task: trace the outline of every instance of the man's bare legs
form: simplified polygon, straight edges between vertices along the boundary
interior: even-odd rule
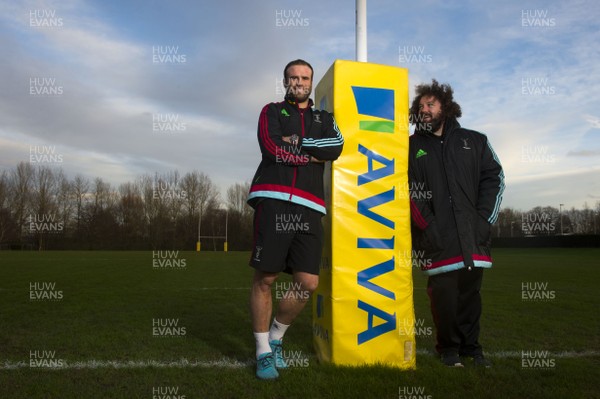
[[[287,292],[282,295],[283,299],[279,301],[278,307],[276,315],[276,320],[289,326],[307,304],[311,294],[315,291],[318,285],[319,277],[320,276],[304,272],[295,272],[293,276],[294,283]],[[252,322],[252,327],[254,332],[268,332],[272,314],[272,286],[278,277],[278,273],[269,273],[255,270],[251,292],[250,303]]]

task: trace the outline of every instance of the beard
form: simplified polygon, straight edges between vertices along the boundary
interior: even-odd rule
[[[308,100],[312,91],[312,87],[298,88],[296,88],[288,87],[286,93],[286,98],[287,98],[294,101],[294,102],[301,103]]]
[[[429,113],[423,113],[419,115],[421,120],[419,124],[422,129],[431,133],[434,133],[438,131],[444,122],[445,118],[441,110],[437,115],[433,115]],[[431,119],[427,120],[424,118],[428,117]]]
[[[431,132],[433,133],[438,131],[442,125],[444,121],[444,120],[443,116],[439,115],[438,117],[432,118],[431,123]]]

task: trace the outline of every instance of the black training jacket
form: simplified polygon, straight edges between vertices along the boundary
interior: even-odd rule
[[[409,181],[414,256],[423,270],[430,276],[466,267],[481,267],[488,268],[492,266],[490,251],[491,235],[491,225],[497,220],[504,187],[504,174],[499,160],[485,135],[475,131],[462,128],[454,118],[445,120],[442,137],[438,137],[429,132],[417,130],[410,138],[409,155]]]
[[[324,162],[310,162],[311,156],[322,161],[332,161],[338,158],[342,151],[344,140],[331,113],[325,111],[312,109],[312,100],[309,101],[309,108],[301,109],[292,101],[286,100],[282,102],[267,104],[261,111],[258,126],[258,137],[262,158],[252,182],[247,202],[254,208],[262,197],[294,202],[325,214],[326,212],[323,182]],[[281,137],[291,137],[297,135],[297,143],[291,144],[284,141]]]

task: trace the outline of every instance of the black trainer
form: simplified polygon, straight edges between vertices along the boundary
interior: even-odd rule
[[[464,366],[458,354],[442,354],[441,356],[441,360],[443,364],[449,367],[464,367]]]

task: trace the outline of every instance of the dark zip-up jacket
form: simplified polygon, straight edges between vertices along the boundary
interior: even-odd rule
[[[468,267],[481,267],[488,268],[492,266],[490,251],[491,237],[491,225],[497,220],[504,187],[504,174],[499,160],[485,135],[475,131],[462,128],[454,118],[445,120],[443,132],[441,138],[427,131],[417,131],[410,137],[409,156],[409,181],[413,242],[413,256],[417,256],[418,263],[428,276]]]
[[[293,202],[315,210],[323,214],[326,213],[323,182],[324,162],[311,162],[311,156],[322,161],[332,161],[338,158],[342,151],[344,140],[331,113],[325,111],[312,109],[312,100],[309,101],[309,108],[301,109],[292,101],[286,100],[282,102],[267,104],[261,111],[258,126],[258,140],[262,155],[262,160],[254,176],[247,202],[254,208],[261,199],[269,198]],[[281,137],[292,137],[294,134],[298,137],[297,143],[288,143]]]

